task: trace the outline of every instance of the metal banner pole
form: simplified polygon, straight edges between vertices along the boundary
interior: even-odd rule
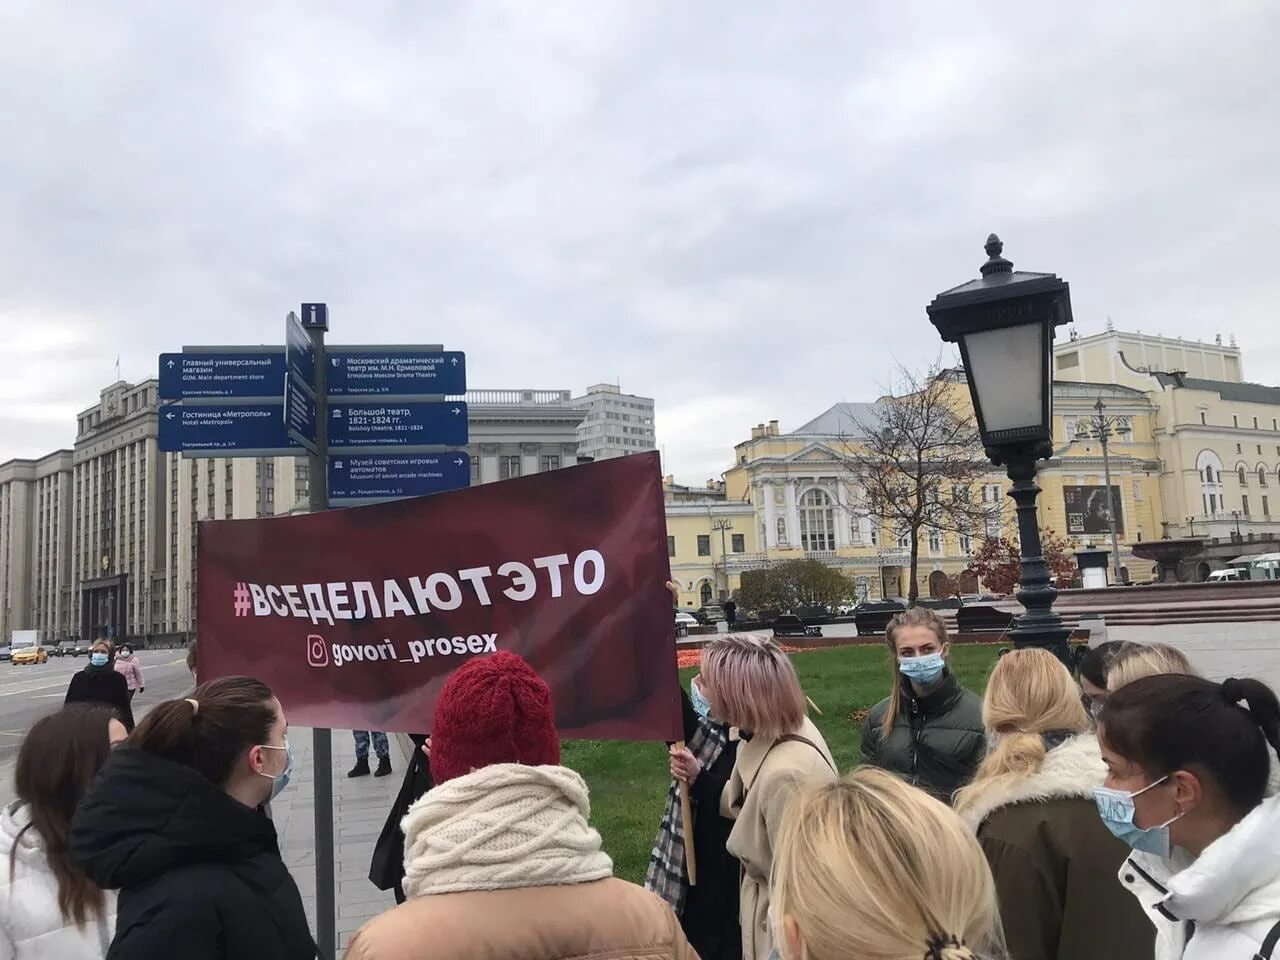
[[[336,960],[335,857],[333,815],[332,746],[331,729],[313,729],[313,748],[315,787],[314,812],[316,867],[316,916],[318,953],[325,960]],[[311,513],[328,510],[328,441],[327,362],[324,338],[325,327],[311,325],[308,330],[314,348],[316,429],[315,446],[316,452],[309,457],[309,506]]]

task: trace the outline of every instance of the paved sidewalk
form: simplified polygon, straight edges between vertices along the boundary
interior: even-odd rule
[[[368,879],[371,852],[402,782],[407,763],[404,750],[411,746],[407,738],[390,737],[393,774],[384,778],[365,777],[349,780],[345,775],[354,762],[354,742],[350,731],[334,730],[332,738],[337,939],[340,957],[350,937],[368,920],[396,905],[392,891],[379,891]],[[294,751],[294,771],[290,784],[272,805],[272,814],[280,839],[282,855],[302,894],[310,924],[315,931],[316,890],[314,836],[314,809],[315,787],[311,729],[290,728],[290,741]]]

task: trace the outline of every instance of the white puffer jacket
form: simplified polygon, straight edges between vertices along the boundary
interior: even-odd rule
[[[1158,930],[1155,960],[1254,960],[1256,955],[1280,960],[1280,946],[1272,954],[1261,949],[1280,921],[1280,797],[1268,797],[1229,832],[1209,846],[1194,862],[1180,849],[1168,860],[1135,851],[1122,865],[1119,875],[1122,884],[1140,900]]]
[[[115,930],[116,899],[114,893],[106,893],[105,917],[88,920],[83,929],[65,921],[59,908],[57,882],[45,858],[43,839],[34,828],[27,830],[19,839],[18,835],[30,821],[29,809],[16,801],[0,812],[0,960],[104,960]],[[16,844],[17,851],[11,881],[10,858]]]

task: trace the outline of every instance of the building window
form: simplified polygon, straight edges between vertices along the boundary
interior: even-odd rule
[[[1233,427],[1238,428],[1239,424],[1237,415],[1233,415],[1232,420],[1233,418]]]
[[[1240,465],[1237,469],[1238,479],[1241,487],[1248,487],[1246,469]]]
[[[710,556],[711,552],[710,541],[710,535],[697,535],[697,554],[701,557]]]
[[[1203,426],[1207,424],[1206,414],[1203,410],[1200,413],[1200,419]]]
[[[959,548],[962,554],[969,555],[972,551],[972,544],[971,537],[966,533],[961,533],[959,536]]]
[[[1253,417],[1253,427],[1255,430],[1258,429],[1258,419],[1255,415],[1255,417]]]
[[[561,458],[558,456],[541,456],[541,472],[547,472],[560,469],[561,465]]]
[[[676,538],[672,535],[667,535],[667,541],[668,557],[675,557],[676,553]]]
[[[900,550],[909,550],[911,543],[911,536],[909,530],[899,532],[897,539],[897,545]]]
[[[806,552],[827,552],[835,550],[835,532],[834,517],[831,498],[824,490],[813,489],[804,494],[800,503],[800,527],[802,546]]]
[[[731,534],[731,539],[732,553],[739,554],[745,553],[745,534]]]
[[[942,550],[942,535],[940,531],[935,528],[931,528],[929,532],[928,541],[930,554],[940,554]]]
[[[1242,511],[1245,517],[1250,517],[1250,510],[1249,499],[1247,495],[1242,495]]]
[[[499,476],[501,480],[506,480],[521,477],[521,458],[518,456],[502,456],[499,462]]]
[[[1260,487],[1264,487],[1268,486],[1267,474],[1264,466],[1259,465],[1257,469],[1258,484]]]
[[[1262,511],[1264,517],[1270,517],[1269,502],[1269,496],[1263,495],[1261,499]]]
[[[1242,445],[1238,443],[1236,445],[1237,452],[1238,454],[1242,453]]]

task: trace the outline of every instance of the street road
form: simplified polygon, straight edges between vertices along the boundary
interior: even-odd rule
[[[0,663],[0,805],[6,804],[14,797],[13,770],[23,737],[36,719],[61,707],[72,674],[88,665],[87,657],[50,658],[47,664],[16,667],[9,663]],[[192,678],[185,665],[185,650],[139,651],[138,656],[143,667],[146,690],[135,697],[133,704],[135,719],[139,720],[156,703],[179,696],[193,687]]]

